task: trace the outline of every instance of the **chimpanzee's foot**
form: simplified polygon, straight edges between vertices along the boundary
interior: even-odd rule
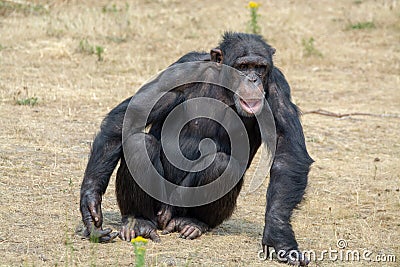
[[[275,249],[276,256],[279,262],[286,263],[289,265],[298,266],[306,266],[311,262],[298,250],[294,250],[286,251],[282,250],[276,251]],[[271,249],[274,247],[270,246],[266,245],[267,246],[263,246],[264,253],[266,257],[266,258],[270,258],[270,247]]]
[[[292,251],[292,253],[285,256],[286,260],[287,261],[283,261],[286,262],[290,265],[299,266],[306,266],[311,262],[299,251]]]
[[[286,263],[290,265],[297,266],[306,266],[311,262],[298,250],[291,250],[291,251],[284,253],[283,252],[281,256],[278,260],[281,262]]]
[[[166,234],[174,232],[178,232],[180,233],[179,237],[181,238],[188,239],[195,239],[201,236],[201,235],[209,230],[209,226],[206,224],[198,220],[193,218],[181,217],[175,217],[177,218],[172,218],[164,230],[163,230],[162,234]]]
[[[157,214],[157,221],[159,229],[163,230],[166,228],[172,217],[172,207],[168,205],[163,205]]]
[[[160,242],[161,240],[157,232],[157,228],[154,222],[150,220],[141,218],[135,218],[132,216],[123,216],[122,221],[122,225],[119,234],[120,238],[125,241],[130,241],[137,236],[141,236],[145,238],[148,238],[155,242]]]

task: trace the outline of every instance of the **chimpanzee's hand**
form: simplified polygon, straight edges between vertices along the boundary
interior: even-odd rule
[[[87,191],[81,196],[80,207],[83,222],[85,226],[84,236],[94,242],[109,242],[119,235],[117,233],[113,233],[112,229],[108,228],[103,230],[102,228],[103,218],[101,207],[101,203],[102,199],[100,194],[95,192],[89,192]]]

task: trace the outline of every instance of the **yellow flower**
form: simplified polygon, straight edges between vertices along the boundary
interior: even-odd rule
[[[141,236],[137,236],[137,237],[131,240],[132,245],[133,244],[139,242],[141,242],[145,244],[149,241]]]
[[[254,9],[259,8],[260,4],[260,3],[252,1],[251,0],[248,4],[248,8]]]

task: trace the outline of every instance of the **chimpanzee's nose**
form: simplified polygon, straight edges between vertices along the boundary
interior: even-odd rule
[[[251,81],[255,83],[258,79],[257,75],[255,74],[249,74],[248,77]]]

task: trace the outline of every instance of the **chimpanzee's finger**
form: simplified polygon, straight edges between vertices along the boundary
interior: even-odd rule
[[[201,236],[202,234],[201,230],[196,227],[192,227],[190,230],[190,232],[188,231],[185,232],[186,238],[190,240],[195,239]]]
[[[193,239],[201,235],[201,232],[197,227],[188,225],[184,227],[180,233],[180,237],[186,239]]]
[[[114,232],[110,233],[104,236],[100,237],[99,242],[102,243],[107,243],[113,241],[118,235],[119,237],[119,233],[117,232]]]
[[[171,220],[162,232],[163,235],[168,234],[172,232],[176,231],[176,222],[175,220]]]
[[[160,237],[155,230],[154,230],[150,232],[149,237],[152,241],[157,243],[161,242],[161,238]]]
[[[93,220],[95,226],[97,227],[101,227],[103,219],[102,213],[101,206],[94,202],[95,201],[90,201],[88,207],[90,213]]]

